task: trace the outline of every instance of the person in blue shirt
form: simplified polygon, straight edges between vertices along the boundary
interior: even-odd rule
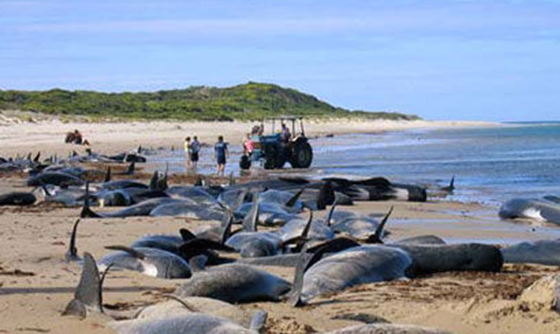
[[[229,156],[228,148],[227,144],[224,140],[223,136],[219,136],[218,138],[218,142],[216,143],[214,148],[215,158],[217,162],[217,174],[223,176],[224,176],[226,161]]]

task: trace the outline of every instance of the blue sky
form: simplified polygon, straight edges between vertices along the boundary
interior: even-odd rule
[[[295,1],[289,0],[228,0],[220,1],[110,0],[83,1],[69,0],[0,0],[0,89],[47,89],[54,88],[123,91],[155,90],[200,85],[229,86],[249,81],[272,82],[313,94],[332,104],[352,109],[397,111],[416,114],[428,119],[542,120],[560,120],[560,1],[528,0],[471,0],[374,1],[340,0]]]

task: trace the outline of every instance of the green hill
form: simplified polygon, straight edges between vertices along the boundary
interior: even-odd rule
[[[30,91],[0,90],[0,110],[15,110],[39,112],[54,115],[76,115],[97,118],[158,119],[203,120],[255,120],[263,117],[283,114],[288,115],[302,115],[314,117],[354,117],[396,119],[419,119],[415,116],[396,113],[351,111],[333,106],[314,97],[289,88],[284,88],[277,85],[249,82],[249,83],[226,88],[198,86],[185,89],[132,93],[128,92],[118,93],[106,93],[90,91],[69,91],[58,89],[46,91]]]

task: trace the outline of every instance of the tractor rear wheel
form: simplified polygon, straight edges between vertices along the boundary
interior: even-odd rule
[[[311,145],[306,141],[300,141],[295,143],[292,152],[290,159],[290,163],[293,168],[309,168],[312,162],[313,158],[313,153]]]

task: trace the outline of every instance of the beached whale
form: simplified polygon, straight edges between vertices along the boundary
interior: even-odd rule
[[[294,306],[304,304],[315,297],[322,294],[340,291],[356,285],[393,280],[405,277],[405,272],[413,261],[408,253],[400,249],[378,245],[367,245],[352,247],[321,259],[327,250],[328,246],[314,255],[310,260],[304,261],[298,266],[293,290],[289,299]]]
[[[433,235],[422,235],[420,236],[410,237],[397,240],[391,243],[397,245],[401,244],[414,245],[444,245],[447,243],[443,239],[437,236]]]
[[[55,186],[81,186],[85,184],[85,181],[73,175],[60,172],[44,172],[28,178],[27,182],[27,186],[57,185]]]
[[[541,221],[547,221],[553,223],[560,224],[560,205],[550,201],[535,199],[529,199],[517,198],[506,202],[501,207],[499,211],[499,216],[503,219],[525,218],[534,219]]]
[[[331,182],[335,192],[340,192],[348,196],[355,201],[372,201],[395,200],[426,202],[427,198],[427,193],[425,188],[419,186],[403,184],[393,183],[386,179],[381,177],[377,177],[361,180],[351,180],[340,178],[326,178],[322,180]]]
[[[210,205],[217,204],[217,199],[201,187],[193,186],[173,186],[166,190],[173,197],[184,199],[186,198],[194,203],[201,204]]]
[[[560,265],[560,239],[554,240],[541,240],[529,242],[523,242],[503,247],[501,250],[505,263],[530,263],[548,265]]]
[[[59,203],[68,206],[78,206],[82,205],[85,197],[85,192],[82,187],[78,187],[72,186],[64,188],[56,186],[50,185],[44,185],[41,187],[44,195],[44,201],[49,202]]]
[[[194,313],[202,313],[225,318],[242,326],[248,328],[250,327],[253,319],[253,314],[229,303],[220,300],[202,297],[187,297],[167,296],[170,300],[147,306],[142,308],[136,312],[133,319],[147,319],[166,318],[170,316],[182,315],[186,315]]]
[[[191,313],[180,315],[172,315],[162,318],[154,318],[118,321],[109,323],[110,327],[120,334],[154,334],[156,333],[167,334],[258,334],[266,319],[262,320],[257,318],[251,328],[246,328],[225,318],[201,313]]]
[[[150,216],[157,217],[168,216],[183,217],[208,221],[222,221],[227,213],[225,211],[219,204],[200,204],[185,200],[183,201],[177,201],[159,206],[150,212]]]
[[[180,202],[181,200],[165,197],[155,198],[144,201],[117,211],[109,212],[96,213],[91,210],[89,204],[89,196],[87,195],[84,201],[84,205],[81,214],[80,213],[81,218],[121,218],[143,216],[149,216],[151,212],[159,206],[173,203]]]
[[[20,206],[31,205],[36,202],[36,198],[34,194],[30,192],[8,192],[10,193],[0,194],[0,206],[5,206],[9,205]]]
[[[453,271],[478,271],[497,272],[501,270],[504,260],[499,248],[491,245],[472,243],[444,245],[436,244],[387,244],[388,247],[396,247],[408,253],[413,261],[410,266],[406,271],[407,277],[415,277],[428,274]]]
[[[181,297],[196,296],[212,298],[232,303],[240,303],[262,301],[278,301],[280,297],[290,290],[290,283],[279,277],[257,268],[244,264],[232,263],[209,268],[203,271],[197,272],[185,283],[175,291],[176,295]]]
[[[118,251],[104,256],[99,262],[100,269],[106,268],[111,265],[115,268],[136,271],[149,276],[170,279],[188,278],[192,276],[192,272],[187,261],[175,254],[160,249],[144,247],[109,246],[105,248]]]
[[[411,325],[389,324],[368,324],[366,325],[360,325],[348,327],[334,331],[330,331],[323,334],[450,334],[449,332],[425,327]]]
[[[144,163],[148,161],[145,157],[138,154],[132,153],[121,153],[119,154],[107,157],[109,159],[116,162],[124,162],[133,163],[131,162],[138,163]]]

